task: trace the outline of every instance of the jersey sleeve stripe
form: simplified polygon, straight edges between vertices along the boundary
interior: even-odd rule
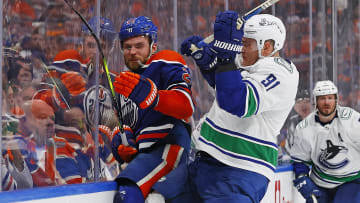
[[[188,89],[175,89],[173,90],[178,91],[184,94],[189,101],[190,106],[191,104],[192,112],[194,112],[195,108],[194,104],[190,95],[188,91],[185,91]]]
[[[138,142],[145,139],[158,138],[163,138],[169,134],[167,133],[150,133],[148,134],[142,134],[138,136],[137,137],[136,142]]]
[[[253,116],[257,109],[257,101],[256,101],[254,93],[251,87],[248,86],[247,89],[248,89],[247,98],[248,98],[247,101],[247,112],[244,117],[248,117]]]
[[[159,51],[158,53],[153,55],[146,63],[147,65],[151,63],[159,61],[163,61],[167,63],[178,63],[185,67],[186,63],[183,57],[178,53],[174,51],[170,50],[161,50],[163,51]]]
[[[141,130],[140,134],[145,134],[146,132],[157,131],[166,130],[170,131],[174,126],[174,124],[166,124],[159,126],[155,126],[147,127]]]
[[[168,90],[172,89],[177,86],[188,88],[189,88],[188,85],[189,84],[185,82],[181,82],[179,83],[175,83],[168,86],[167,89]]]
[[[255,104],[252,105],[255,105],[256,104],[256,108],[254,109],[256,109],[253,115],[256,115],[259,109],[260,104],[259,95],[259,94],[254,84],[248,80],[244,80],[244,82],[245,82],[251,86],[248,86],[251,91],[253,95],[253,98],[255,102]],[[255,98],[254,96],[255,94]]]

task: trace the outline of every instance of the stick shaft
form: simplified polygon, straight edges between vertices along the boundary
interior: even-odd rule
[[[100,52],[105,71],[107,78],[106,76],[109,85],[112,96],[113,105],[115,106],[117,115],[119,120],[119,126],[122,140],[124,145],[128,146],[128,143],[124,133],[123,123],[122,121],[121,102],[119,105],[117,101],[116,102],[116,97],[115,93],[111,79],[106,60],[105,56],[101,47],[100,41],[99,39],[94,32],[91,27],[86,20],[81,14],[81,13],[76,10],[68,1],[69,0],[64,0],[67,5],[78,15],[81,20],[86,26],[95,40],[99,51]]]
[[[254,8],[248,12],[243,16],[241,18],[241,24],[238,25],[240,30],[240,28],[243,23],[251,17],[258,14],[279,1],[281,0],[268,0],[266,1]],[[204,39],[203,41],[208,44],[214,40],[214,35],[212,34]]]

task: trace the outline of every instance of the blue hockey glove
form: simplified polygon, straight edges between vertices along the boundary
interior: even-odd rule
[[[152,108],[156,106],[159,98],[157,88],[154,82],[147,78],[141,75],[131,72],[121,72],[119,76],[115,77],[114,87],[115,91],[121,94],[127,98],[129,98],[134,102],[142,109],[148,108]]]
[[[191,46],[194,45],[196,46],[199,42],[203,40],[203,37],[199,36],[193,36],[189,37],[182,42],[181,47],[181,54],[185,55],[186,56],[191,56],[193,54],[193,50],[191,50]]]
[[[214,41],[210,43],[211,45],[210,47],[218,53],[217,57],[221,59],[234,59],[237,53],[241,52],[242,39],[243,35],[243,27],[238,13],[234,11],[224,11],[226,12],[221,12],[217,14],[214,26]]]
[[[127,162],[127,163],[131,161],[136,155],[138,151],[136,149],[136,144],[134,136],[132,131],[129,127],[125,126],[124,128],[124,132],[126,136],[127,141],[129,145],[130,146],[125,146],[123,142],[122,144],[121,133],[119,127],[116,127],[113,132],[112,135],[111,147],[113,155],[118,162],[122,164],[122,163]]]
[[[181,52],[183,55],[190,56],[194,59],[199,68],[205,70],[209,70],[213,68],[216,65],[217,61],[216,53],[212,50],[211,50],[209,45],[202,41],[203,39],[202,37],[198,36],[191,36],[183,41],[181,45]]]
[[[301,194],[306,200],[306,203],[313,203],[312,196],[313,195],[315,195],[318,199],[321,195],[322,197],[322,193],[319,189],[307,175],[305,175],[298,178],[293,181],[294,185]]]

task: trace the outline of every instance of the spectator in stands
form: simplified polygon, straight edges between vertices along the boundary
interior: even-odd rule
[[[6,112],[14,116],[19,116],[23,115],[23,111],[21,108],[21,102],[20,95],[21,89],[19,86],[15,85],[7,85],[3,88],[5,88],[5,95],[6,107]]]
[[[24,103],[23,108],[25,112],[25,119],[30,121],[28,127],[32,134],[28,137],[20,137],[27,149],[26,151],[22,151],[24,157],[27,165],[30,171],[34,183],[34,187],[71,183],[82,183],[83,181],[80,175],[80,171],[78,165],[75,160],[76,153],[72,146],[63,138],[56,136],[55,132],[54,111],[47,103],[41,100],[36,99]]]
[[[19,85],[21,87],[29,86],[32,81],[33,77],[32,66],[31,61],[20,58],[18,58],[14,60],[14,61],[10,66],[7,74],[9,82],[11,82],[11,84]]]
[[[31,188],[33,187],[33,182],[31,174],[29,169],[25,161],[22,153],[27,149],[20,137],[16,135],[12,136],[3,136],[2,139],[3,146],[6,146],[6,149],[3,149],[3,158],[6,166],[11,177],[5,177],[11,181],[12,178],[16,185],[16,189],[20,189]]]
[[[293,143],[294,139],[294,133],[296,125],[300,122],[308,115],[311,113],[311,107],[310,96],[307,89],[299,89],[297,95],[295,104],[284,125],[281,131],[281,133],[278,137],[279,152],[278,155],[279,161],[288,161],[291,159],[290,158],[287,154],[287,152]]]

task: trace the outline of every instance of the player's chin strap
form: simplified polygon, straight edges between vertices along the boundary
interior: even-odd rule
[[[145,61],[148,61],[153,54],[154,54],[152,50],[153,44],[154,46],[154,42],[153,40],[150,44],[149,50],[149,54]],[[139,60],[137,61],[140,66],[139,68],[146,68],[145,65],[146,64],[144,64]]]

